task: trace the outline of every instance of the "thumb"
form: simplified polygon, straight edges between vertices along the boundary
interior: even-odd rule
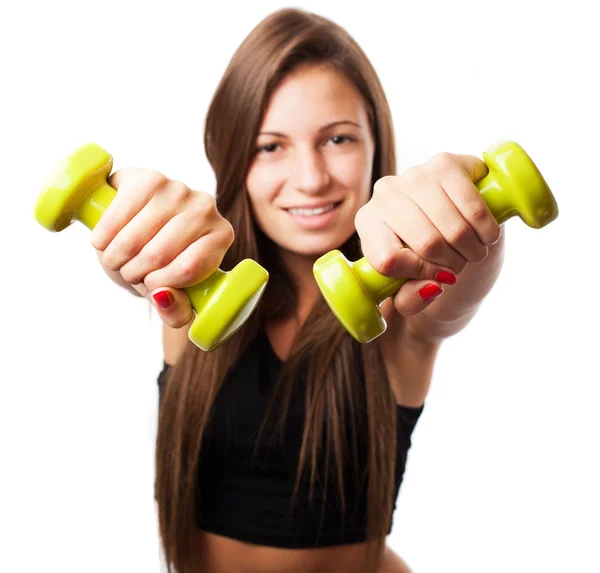
[[[489,172],[489,168],[480,158],[470,155],[458,154],[456,157],[458,161],[474,183],[476,183],[485,177]]]
[[[162,321],[172,328],[181,328],[189,323],[194,317],[194,312],[187,294],[182,289],[160,287],[151,292],[153,303]]]

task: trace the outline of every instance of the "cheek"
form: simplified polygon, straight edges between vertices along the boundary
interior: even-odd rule
[[[373,155],[371,154],[369,158],[365,162],[365,168],[362,170],[361,177],[362,192],[361,197],[363,204],[368,202],[372,196],[373,190]]]
[[[252,167],[247,176],[246,181],[246,185],[251,201],[257,205],[266,203],[273,200],[277,194],[277,190],[280,186],[280,180],[281,178],[276,169],[270,168],[264,165],[259,164]]]
[[[371,186],[372,172],[372,161],[367,160],[363,154],[354,157],[352,161],[345,162],[338,171],[338,180],[348,189],[354,190],[356,199],[357,206],[360,206],[369,200],[372,192]]]
[[[268,217],[267,202],[265,198],[255,192],[248,191],[249,203],[254,220],[263,231],[268,227]]]
[[[277,187],[274,183],[269,181],[268,174],[268,170],[253,168],[248,174],[246,181],[246,187],[249,201],[253,216],[259,227],[268,235],[267,229],[270,228],[270,215],[273,206],[272,203],[276,195],[276,191]]]
[[[255,198],[258,194],[260,188],[259,179],[256,168],[252,167],[247,174],[245,183],[248,194],[251,204],[254,204]]]

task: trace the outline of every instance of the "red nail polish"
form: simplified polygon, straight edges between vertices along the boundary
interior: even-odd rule
[[[453,273],[446,271],[439,271],[435,277],[435,280],[446,284],[454,285],[457,281],[457,277]]]
[[[158,292],[153,295],[154,300],[155,300],[160,308],[165,309],[170,307],[175,303],[174,298],[172,294],[167,290],[163,290]]]
[[[426,301],[430,301],[434,299],[443,293],[443,290],[437,285],[432,283],[425,286],[419,290],[419,295],[422,299]]]

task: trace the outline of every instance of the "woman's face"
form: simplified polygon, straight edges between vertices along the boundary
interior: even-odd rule
[[[247,177],[246,184],[255,218],[262,231],[284,250],[300,255],[316,257],[342,245],[355,231],[354,220],[357,210],[370,199],[374,144],[363,99],[354,86],[340,73],[327,66],[320,65],[300,68],[285,78],[273,94],[265,114],[256,143],[256,153]]]

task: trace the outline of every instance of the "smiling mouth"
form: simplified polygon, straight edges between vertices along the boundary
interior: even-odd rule
[[[290,208],[285,210],[292,215],[303,216],[318,216],[333,210],[339,206],[343,202],[341,201],[315,208]]]

